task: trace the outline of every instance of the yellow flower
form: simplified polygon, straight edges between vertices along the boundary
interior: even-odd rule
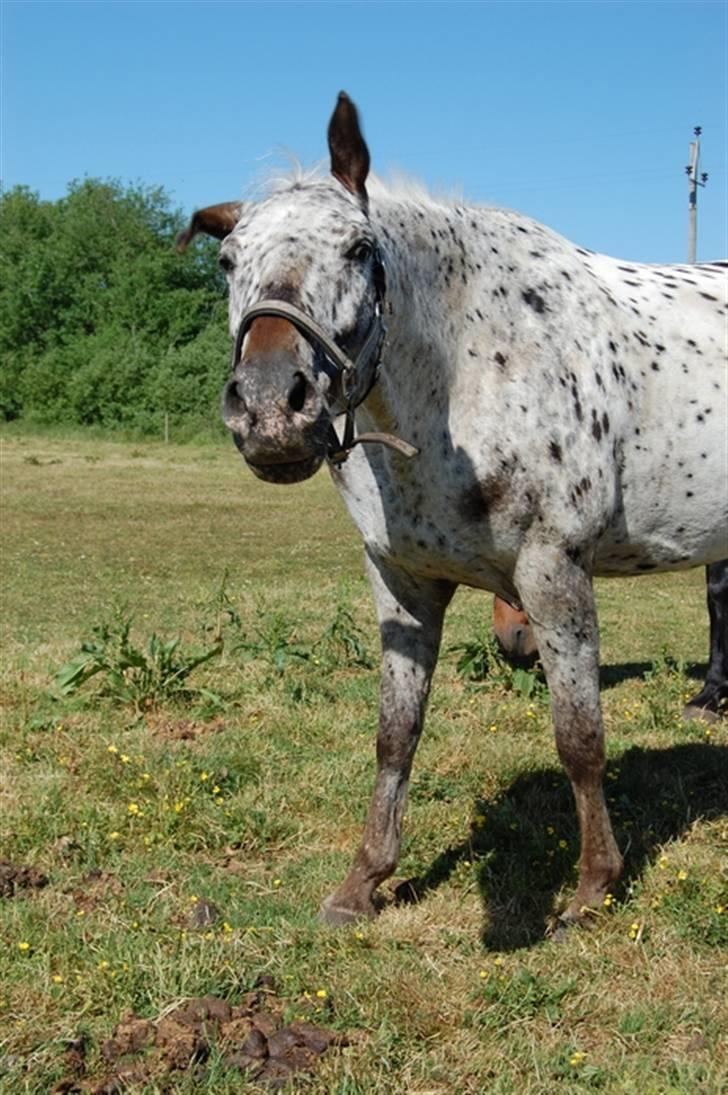
[[[109,966],[109,962],[106,960],[101,960],[98,964],[98,969],[102,971],[107,969]]]
[[[667,868],[669,864],[668,857],[662,856],[658,862],[658,867],[663,870]]]
[[[55,984],[60,984],[63,982],[63,978],[61,974],[56,974],[52,976],[52,982]]]
[[[226,921],[224,921],[223,924],[223,931],[226,933],[231,933],[233,930],[232,926]]]
[[[111,744],[107,747],[107,751],[112,754],[114,754],[118,753],[118,749],[115,745]]]
[[[364,938],[364,933],[359,930],[355,930],[354,934],[354,938],[358,941],[362,941]]]
[[[683,869],[682,869],[678,872],[677,876],[677,880],[683,881],[687,879],[687,873],[688,872]]]
[[[499,967],[504,965],[505,959],[501,956],[499,956],[494,959],[494,965]]]
[[[603,905],[608,908],[613,904],[613,896],[609,893],[607,893],[603,901]]]
[[[208,780],[209,778],[209,774],[205,771],[203,771],[200,775],[200,781],[204,782]]]
[[[485,969],[481,969],[479,973],[480,978],[484,980],[487,980],[489,976],[489,971]]]
[[[139,815],[140,811],[139,805],[135,802],[130,802],[127,807],[127,810],[130,815],[135,816]]]
[[[569,1059],[569,1064],[573,1066],[577,1066],[581,1064],[584,1060],[586,1056],[586,1053],[582,1051],[575,1051]]]
[[[17,945],[18,949],[23,953],[29,952],[30,947],[30,943],[26,941],[20,941]]]
[[[123,764],[127,764],[131,761],[129,755],[125,754],[122,753],[120,756],[120,760]]]
[[[281,886],[283,881],[279,878],[277,878],[272,880],[272,885],[277,888]]]
[[[316,992],[316,997],[323,1000],[327,998],[328,994],[325,989],[318,989]]]

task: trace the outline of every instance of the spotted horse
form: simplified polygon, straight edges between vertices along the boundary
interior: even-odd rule
[[[683,709],[683,718],[714,722],[728,712],[728,558],[706,565],[706,596],[709,620],[709,651],[706,678],[701,691],[688,700]],[[538,658],[537,645],[526,614],[521,608],[509,604],[496,596],[493,605],[493,630],[501,652],[514,666],[532,666]]]
[[[726,267],[718,263],[688,267],[627,264],[581,248],[517,212],[439,201],[413,188],[390,188],[369,177],[370,158],[353,102],[342,92],[329,123],[330,176],[296,176],[255,202],[228,202],[198,211],[178,243],[182,249],[198,231],[221,238],[220,262],[228,278],[233,371],[223,393],[223,418],[250,470],[270,483],[296,483],[328,463],[332,478],[364,540],[367,566],[379,620],[382,656],[376,779],[362,842],[346,879],[322,905],[321,918],[335,925],[374,915],[373,894],[397,865],[408,780],[420,733],[446,609],[458,584],[490,590],[527,611],[549,685],[558,752],[573,786],[581,840],[578,886],[561,923],[579,921],[601,902],[623,867],[601,788],[605,759],[599,691],[599,635],[592,583],[594,575],[631,575],[707,564],[728,556],[725,423]]]

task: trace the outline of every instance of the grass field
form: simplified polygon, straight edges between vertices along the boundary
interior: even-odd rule
[[[679,719],[682,699],[697,688],[708,644],[702,572],[599,584],[604,698],[609,756],[607,788],[627,872],[590,930],[573,931],[562,944],[544,940],[544,923],[573,885],[577,845],[570,791],[555,756],[544,689],[534,677],[514,678],[496,667],[491,682],[470,681],[457,669],[463,643],[486,643],[490,598],[460,590],[451,609],[410,795],[399,879],[417,879],[418,902],[397,903],[389,886],[380,919],[336,933],[316,924],[317,905],[343,876],[357,847],[372,781],[377,688],[377,639],[356,536],[325,474],[297,487],[275,488],[253,481],[230,445],[190,447],[6,435],[2,460],[3,657],[0,777],[0,1091],[124,1091],[121,1057],[106,1042],[125,1014],[157,1021],[189,998],[211,995],[241,1009],[262,976],[265,1008],[280,1025],[301,1017],[343,1037],[290,1082],[290,1090],[320,1093],[542,1093],[596,1089],[611,1093],[716,1093],[728,1091],[728,732]],[[257,1090],[213,1035],[195,1063],[159,1048],[130,1053],[123,1063],[137,1091],[210,1092]],[[78,656],[75,671],[98,670],[84,685],[63,695],[54,674]]]

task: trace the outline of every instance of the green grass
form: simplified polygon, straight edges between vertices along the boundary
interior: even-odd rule
[[[702,572],[598,584],[609,757],[607,789],[627,872],[591,931],[575,931],[560,945],[543,939],[544,922],[573,886],[577,841],[570,790],[556,759],[544,695],[466,679],[456,668],[463,649],[488,624],[490,598],[460,590],[448,618],[426,729],[417,759],[397,880],[412,879],[418,903],[387,906],[376,922],[334,933],[317,926],[316,908],[345,872],[357,847],[372,781],[377,694],[377,636],[356,535],[325,474],[297,487],[275,488],[254,481],[229,444],[194,447],[10,434],[4,438],[2,467],[3,649],[0,778],[0,859],[41,869],[49,884],[0,899],[0,1091],[47,1093],[68,1071],[64,1040],[86,1035],[89,1083],[105,1075],[100,1047],[125,1011],[153,1018],[185,997],[215,993],[235,1002],[263,974],[272,974],[292,1015],[317,989],[326,989],[325,1025],[356,1033],[348,1050],[327,1054],[306,1090],[323,1093],[528,1092],[718,1093],[728,1085],[728,923],[727,728],[681,723],[681,702],[697,686],[708,643]],[[53,680],[99,625],[127,619],[134,649],[154,661],[153,635],[183,660],[223,640],[221,650],[185,675],[184,686],[128,698],[105,670],[65,697]],[[167,1090],[233,1092],[246,1084],[215,1058],[203,1078],[175,1073]],[[199,901],[212,902],[221,915],[211,927],[197,930],[190,917]]]

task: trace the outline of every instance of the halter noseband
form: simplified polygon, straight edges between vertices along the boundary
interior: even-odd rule
[[[332,386],[333,390],[332,412],[345,415],[344,439],[339,440],[332,422],[329,427],[327,458],[334,463],[343,463],[354,446],[360,442],[381,443],[408,457],[415,456],[418,450],[408,443],[388,433],[364,433],[355,437],[355,410],[366,398],[378,379],[382,350],[387,330],[383,321],[384,272],[381,257],[376,253],[374,281],[376,293],[374,314],[363,343],[353,360],[345,353],[317,322],[297,307],[282,300],[264,299],[246,309],[242,315],[235,342],[232,365],[234,372],[240,361],[244,337],[255,319],[265,316],[286,319],[309,341],[314,348],[320,350],[333,372]]]

